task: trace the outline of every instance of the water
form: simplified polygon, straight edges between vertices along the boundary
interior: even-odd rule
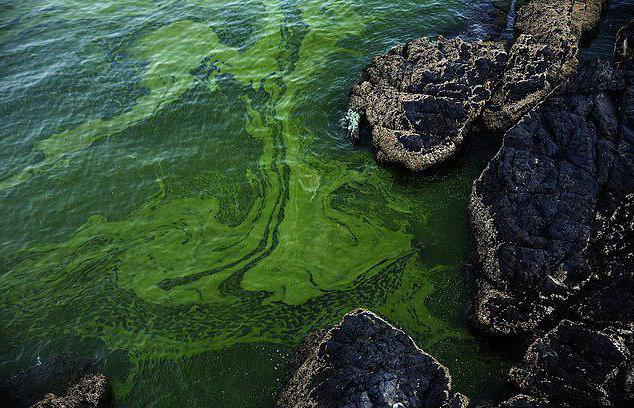
[[[348,92],[372,57],[416,36],[459,33],[472,24],[491,1],[333,0],[224,1],[78,0],[0,1],[0,327],[0,377],[67,349],[96,358],[112,380],[120,407],[270,407],[285,378],[290,353],[307,333],[331,325],[353,307],[374,309],[404,329],[452,370],[456,388],[480,399],[499,392],[508,363],[504,357],[466,329],[463,317],[465,300],[462,269],[470,251],[465,210],[472,183],[495,150],[495,144],[477,147],[441,175],[423,178],[376,166],[369,152],[352,146],[343,136],[340,120],[345,112]]]

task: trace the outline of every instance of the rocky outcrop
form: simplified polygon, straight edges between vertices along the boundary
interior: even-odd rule
[[[358,140],[363,132],[370,132],[377,159],[381,162],[397,164],[412,170],[424,169],[442,162],[455,155],[472,123],[479,115],[490,97],[495,80],[500,75],[506,56],[503,44],[491,42],[467,42],[457,38],[448,40],[441,37],[436,40],[422,38],[396,48],[385,55],[375,58],[373,63],[365,72],[364,80],[352,90],[349,118],[350,133],[353,140]]]
[[[482,271],[477,277],[472,320],[484,332],[501,335],[520,335],[534,338],[521,363],[511,371],[510,378],[521,394],[499,407],[598,407],[631,406],[634,402],[633,360],[634,342],[634,108],[634,62],[627,43],[632,33],[631,24],[620,31],[615,49],[615,67],[602,63],[586,65],[565,85],[506,134],[502,148],[475,184],[470,208]]]
[[[77,408],[101,408],[110,406],[109,386],[107,377],[101,374],[85,375],[77,384],[72,385],[64,395],[59,397],[54,394],[48,394],[40,401],[33,405],[33,408],[66,408],[70,407]]]
[[[10,378],[0,383],[0,394],[6,406],[17,408],[24,407],[53,408],[69,407],[78,408],[101,408],[110,407],[112,402],[111,393],[107,377],[99,373],[98,368],[93,360],[85,358],[72,354],[64,354],[44,361],[21,371]]]
[[[480,119],[490,129],[503,132],[539,103],[567,78],[574,73],[578,63],[578,47],[582,37],[596,27],[605,0],[555,0],[550,2],[532,1],[520,10],[515,26],[518,34],[510,45],[503,42],[466,41],[459,38],[448,40],[442,37],[435,40],[422,38],[396,48],[385,55],[375,58],[372,64],[365,72],[362,82],[352,89],[350,107],[347,115],[348,131],[352,140],[370,139],[378,162],[398,165],[414,171],[426,169],[442,163],[455,156],[467,137],[473,136],[472,125]]]
[[[618,144],[621,139],[617,103],[613,95],[626,89],[623,77],[606,63],[582,69],[574,79],[505,135],[502,148],[474,184],[470,206],[471,219],[477,243],[477,253],[481,268],[477,280],[473,317],[475,325],[492,334],[512,335],[525,334],[533,330],[573,293],[585,285],[591,276],[586,250],[591,238],[599,200],[610,180],[610,170],[614,165]]]
[[[308,346],[302,348],[301,362],[278,400],[278,408],[356,408],[367,407],[384,408],[433,408],[437,407],[456,408],[468,406],[466,397],[451,392],[451,379],[447,369],[432,357],[418,348],[410,337],[371,312],[363,310],[355,310],[344,317],[340,324],[311,340]]]
[[[523,116],[540,103],[568,78],[575,73],[578,63],[579,45],[582,39],[594,30],[598,24],[600,16],[607,0],[555,0],[547,2],[539,1],[532,1],[519,10],[515,26],[516,38],[509,50],[509,58],[502,77],[483,115],[484,122],[487,128],[499,132],[504,132],[519,121]]]
[[[616,70],[609,63],[587,64],[573,78],[505,135],[502,148],[474,184],[470,206],[471,219],[477,244],[477,257],[480,268],[476,276],[472,320],[477,327],[491,334],[506,335],[524,335],[534,330],[594,279],[607,280],[606,272],[592,267],[591,262],[596,256],[590,249],[599,232],[601,220],[610,217],[627,195],[634,192],[634,83],[634,64],[622,60]]]
[[[565,407],[611,407],[618,398],[611,394],[619,388],[619,378],[631,356],[626,337],[632,334],[628,332],[624,333],[611,330],[596,330],[583,323],[565,320],[544,336],[539,338],[529,347],[521,366],[512,369],[510,375],[513,382],[524,393],[538,396],[550,406]]]

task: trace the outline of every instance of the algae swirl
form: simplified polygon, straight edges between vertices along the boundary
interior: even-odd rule
[[[376,166],[367,152],[350,147],[339,126],[349,89],[370,56],[414,35],[455,32],[462,26],[468,1],[398,1],[390,7],[378,2],[288,0],[274,1],[124,1],[100,2],[51,0],[40,6],[29,2],[7,3],[0,27],[3,87],[10,91],[0,100],[3,114],[0,192],[4,212],[0,267],[0,342],[8,353],[18,353],[24,363],[42,353],[41,342],[73,337],[103,341],[106,361],[122,350],[128,363],[112,369],[118,396],[133,406],[177,404],[161,392],[156,384],[167,383],[173,363],[244,345],[276,344],[292,348],[309,332],[335,322],[345,311],[362,306],[377,310],[409,330],[420,343],[443,350],[448,359],[459,350],[450,344],[478,343],[465,330],[461,321],[462,287],[459,268],[468,249],[464,210],[471,182],[485,160],[472,159],[445,176],[421,182]],[[140,399],[134,385],[156,363],[166,369],[154,385],[157,396]],[[484,368],[490,365],[475,345],[471,359]],[[233,403],[248,407],[252,399],[232,399]],[[14,362],[2,365],[4,371],[18,364]],[[45,350],[65,348],[62,342]],[[465,375],[465,384],[479,381]]]

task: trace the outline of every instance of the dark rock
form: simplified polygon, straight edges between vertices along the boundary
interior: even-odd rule
[[[413,171],[426,169],[444,162],[456,155],[476,120],[482,118],[485,126],[502,133],[543,100],[576,71],[580,39],[597,26],[605,0],[556,0],[547,3],[534,1],[521,8],[515,26],[518,35],[507,53],[507,44],[500,42],[466,41],[459,38],[418,39],[376,58],[366,71],[362,82],[353,89],[347,119],[349,136],[354,140],[370,138],[378,162],[398,165]]]
[[[473,319],[479,327],[490,333],[535,335],[521,365],[511,370],[511,379],[523,394],[503,403],[499,407],[598,407],[631,406],[634,401],[633,385],[634,317],[634,162],[632,130],[634,123],[634,65],[631,55],[624,53],[615,57],[616,70],[605,64],[583,66],[574,78],[505,135],[504,145],[474,186],[471,208],[483,274],[478,281]],[[618,41],[623,41],[627,33],[622,29]],[[553,325],[552,329],[541,335],[542,329]],[[627,49],[617,45],[616,51]]]
[[[618,107],[620,102],[617,96],[626,93],[624,76],[603,62],[582,69],[571,81],[504,135],[503,147],[474,184],[470,205],[471,220],[477,243],[477,255],[481,268],[477,277],[473,305],[472,322],[487,333],[503,335],[522,335],[530,332],[589,281],[592,275],[586,250],[591,239],[600,200],[616,177],[615,166],[622,158],[620,144],[624,143]]]
[[[94,360],[80,357],[74,354],[64,354],[59,356],[51,358],[21,371],[0,384],[0,394],[8,407],[28,407],[34,404],[43,404],[47,401],[63,402],[68,401],[67,405],[35,405],[42,407],[68,406],[77,407],[106,407],[110,400],[110,396],[107,378],[100,374]],[[78,403],[71,406],[70,401],[74,401]],[[67,396],[63,398],[55,397],[55,395]]]
[[[418,348],[410,337],[371,312],[362,310],[356,310],[346,315],[340,324],[325,333],[319,342],[311,341],[312,346],[305,349],[305,359],[293,375],[278,401],[278,408],[346,408],[369,407],[402,408],[465,407],[469,404],[465,396],[451,393],[451,379],[447,369],[429,355]]]
[[[580,41],[597,27],[602,10],[607,0],[552,0],[547,2],[535,1],[530,2],[519,10],[515,26],[517,36],[509,51],[509,58],[501,80],[483,115],[484,122],[487,128],[499,132],[504,132],[520,120],[523,116],[540,103],[568,78],[574,74],[579,63],[578,57]]]
[[[349,131],[352,138],[357,140],[362,136],[359,132],[367,127],[377,158],[380,162],[396,164],[412,170],[421,170],[442,162],[455,155],[472,123],[478,116],[491,95],[492,83],[499,75],[507,56],[502,44],[490,42],[467,42],[457,38],[448,40],[441,37],[436,40],[422,38],[396,48],[385,55],[375,58],[372,65],[366,70],[364,80],[353,89],[348,117]]]
[[[609,330],[594,330],[584,324],[564,320],[556,328],[537,340],[529,347],[522,366],[511,371],[511,378],[524,393],[539,396],[548,402],[547,406],[568,407],[611,407],[615,398],[611,393],[611,389],[618,386],[619,373],[623,371],[630,353],[626,345],[628,341],[625,337],[631,337],[633,332],[621,332]]]

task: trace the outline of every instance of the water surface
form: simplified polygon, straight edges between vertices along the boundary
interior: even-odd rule
[[[41,0],[0,2],[0,315],[0,376],[68,349],[96,358],[113,381],[119,405],[129,407],[268,407],[284,378],[289,354],[307,333],[331,325],[353,307],[371,308],[402,327],[452,370],[458,390],[478,396],[496,392],[506,369],[505,360],[465,329],[462,268],[469,254],[465,209],[471,186],[495,147],[479,147],[438,177],[409,176],[376,165],[368,151],[351,146],[340,128],[349,90],[371,58],[408,39],[424,35],[454,35],[472,26],[488,3],[459,0],[427,1],[286,0],[266,1]]]

